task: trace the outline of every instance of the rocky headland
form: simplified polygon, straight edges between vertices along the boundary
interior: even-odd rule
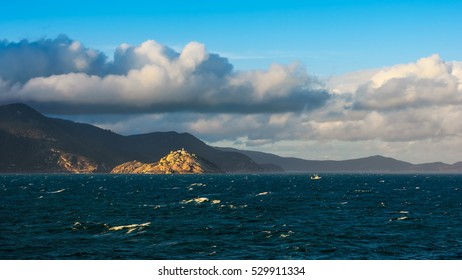
[[[175,151],[172,151],[167,155],[163,157],[156,163],[144,163],[135,160],[121,164],[113,168],[111,172],[117,174],[119,173],[124,174],[191,174],[214,173],[221,173],[222,171],[216,166],[209,162],[190,153],[183,149]]]

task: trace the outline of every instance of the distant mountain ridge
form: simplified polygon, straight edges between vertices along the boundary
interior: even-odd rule
[[[226,151],[237,151],[248,156],[259,164],[263,164],[271,163],[281,167],[286,171],[293,172],[347,172],[382,173],[462,173],[462,162],[458,162],[454,164],[448,164],[440,162],[418,164],[414,164],[378,155],[362,158],[346,160],[308,160],[291,157],[283,157],[269,153],[244,150],[239,150],[232,148],[217,148]]]
[[[308,160],[296,158],[281,157],[270,153],[223,148],[211,147],[189,133],[165,132],[156,132],[137,135],[125,136],[87,124],[46,117],[25,104],[0,105],[0,172],[5,173],[38,172],[56,172],[89,173],[97,172],[108,173],[116,166],[127,162],[136,161],[147,163],[155,163],[172,151],[185,149],[215,166],[223,172],[230,173],[280,172],[284,171],[305,172],[358,172],[381,173],[462,173],[462,161],[451,165],[439,162],[434,163],[414,164],[378,155],[364,158],[347,160]]]

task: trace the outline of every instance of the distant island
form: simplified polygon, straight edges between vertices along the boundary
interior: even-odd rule
[[[440,162],[420,164],[414,164],[378,155],[364,158],[337,161],[331,160],[310,160],[279,156],[267,153],[209,146],[189,133],[165,132],[156,132],[145,134],[125,136],[87,124],[47,117],[25,104],[17,103],[0,106],[0,173],[7,173],[157,173],[177,173],[181,174],[200,173],[250,173],[273,172],[314,172],[409,173],[462,173],[462,162],[448,164]]]
[[[142,163],[138,161],[133,161],[124,163],[113,168],[110,173],[135,174],[192,174],[215,173],[223,173],[218,167],[207,161],[187,152],[183,149],[175,151],[172,151],[167,155],[155,163]]]

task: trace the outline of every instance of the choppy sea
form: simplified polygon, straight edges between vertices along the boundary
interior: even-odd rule
[[[310,180],[309,174],[169,175],[69,175],[25,174],[19,175],[0,175],[0,259],[263,259],[331,259],[335,260],[370,259],[462,259],[462,175],[403,175],[355,174],[321,174],[322,180]]]

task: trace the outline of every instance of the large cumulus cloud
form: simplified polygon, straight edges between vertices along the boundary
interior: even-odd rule
[[[308,125],[314,136],[320,139],[334,139],[346,141],[378,139],[384,141],[416,141],[427,140],[438,141],[447,137],[460,137],[462,132],[462,64],[458,62],[446,62],[438,55],[431,55],[420,59],[412,63],[397,65],[371,71],[359,72],[341,77],[336,77],[330,86],[336,97],[331,99],[329,109],[309,121]]]
[[[185,111],[194,112],[246,113],[283,112],[298,111],[317,108],[323,105],[329,98],[328,92],[323,89],[319,81],[308,75],[301,65],[294,63],[290,65],[272,65],[268,70],[244,71],[233,71],[233,67],[226,58],[208,52],[203,44],[195,42],[188,43],[180,53],[151,39],[138,46],[123,44],[116,49],[113,61],[109,61],[104,55],[95,50],[86,48],[79,42],[62,36],[53,40],[42,40],[34,42],[4,43],[0,49],[0,90],[0,102],[27,102],[48,113],[72,113],[173,112]]]
[[[462,79],[460,65],[456,63],[446,62],[442,60],[437,54],[420,59],[414,63],[398,65],[382,70],[377,73],[365,84],[358,88],[355,106],[359,109],[393,110],[403,108],[415,108],[439,105],[458,104],[462,101],[462,85],[461,83]]]

